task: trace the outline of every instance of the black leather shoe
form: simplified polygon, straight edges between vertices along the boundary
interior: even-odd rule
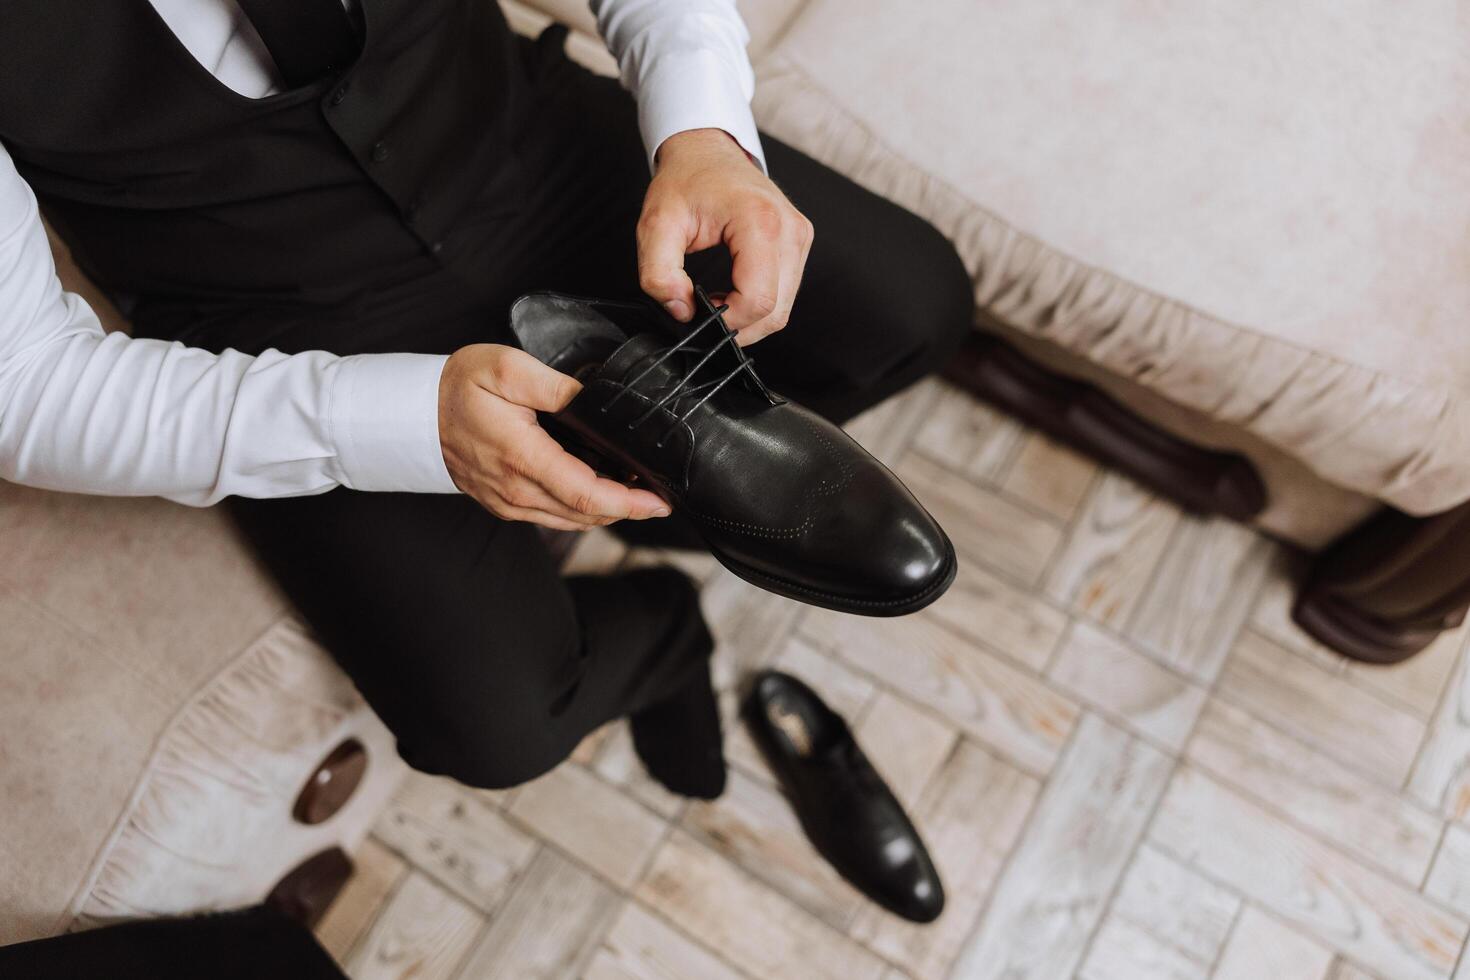
[[[921,923],[936,920],[945,905],[942,883],[923,842],[902,807],[856,743],[845,721],[800,680],[779,671],[764,671],[756,675],[742,711],[756,743],[771,766],[811,842],[842,876],[875,902],[905,918]]]
[[[570,450],[610,476],[651,489],[693,524],[717,559],[737,575],[769,591],[815,605],[863,615],[892,616],[916,611],[938,598],[954,580],[955,552],[944,532],[899,480],[836,426],[767,390],[716,309],[700,290],[701,315],[689,326],[678,324],[651,304],[623,304],[542,292],[520,297],[511,310],[511,327],[519,344],[539,360],[582,381],[584,388],[563,412],[541,418],[544,427]]]

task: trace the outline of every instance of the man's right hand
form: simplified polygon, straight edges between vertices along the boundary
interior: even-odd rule
[[[597,476],[589,466],[567,453],[536,421],[536,411],[555,412],[565,407],[582,387],[576,380],[543,364],[530,355],[507,345],[479,344],[461,348],[448,359],[439,383],[439,435],[445,462],[455,484],[498,517],[566,530],[583,530],[619,520],[669,516],[669,507],[653,493]]]

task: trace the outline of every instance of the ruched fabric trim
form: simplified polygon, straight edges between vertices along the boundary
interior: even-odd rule
[[[278,622],[199,690],[164,730],[129,802],[72,903],[70,930],[84,929],[122,919],[146,918],[219,909],[258,901],[273,882],[283,853],[310,853],[325,831],[290,823],[290,810],[304,779],[347,728],[360,727],[367,709],[349,680],[291,617]]]
[[[1470,499],[1470,407],[1463,392],[1394,377],[1221,320],[1077,260],[1020,231],[890,147],[788,57],[777,53],[761,61],[754,105],[762,129],[931,222],[955,244],[973,278],[977,305],[985,314],[1021,332],[1049,342],[1154,391],[1177,404],[1244,429],[1296,457],[1326,481],[1377,498],[1413,514],[1437,513]]]

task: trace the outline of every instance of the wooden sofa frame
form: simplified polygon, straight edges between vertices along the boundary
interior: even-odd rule
[[[1382,664],[1399,662],[1427,647],[1442,631],[1460,626],[1470,605],[1470,502],[1431,517],[1412,517],[1388,507],[1308,561],[1293,609],[1294,620],[1316,639],[1351,659]],[[1251,463],[1242,455],[1204,449],[1190,444],[1139,417],[1095,387],[1045,369],[994,335],[977,332],[968,340],[946,373],[949,378],[974,394],[1069,445],[1121,471],[1190,512],[1247,521],[1266,507],[1267,491]]]

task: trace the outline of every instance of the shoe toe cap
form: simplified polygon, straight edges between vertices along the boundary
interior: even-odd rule
[[[944,911],[945,895],[941,880],[929,857],[915,837],[904,835],[889,840],[886,844],[882,870],[876,870],[875,879],[869,883],[869,889],[874,897],[896,914],[915,922],[925,923],[934,921]]]
[[[952,545],[942,529],[927,511],[886,470],[854,489],[851,498],[833,518],[847,526],[842,536],[849,542],[847,570],[875,600],[903,602],[940,587],[953,573],[955,560]]]

